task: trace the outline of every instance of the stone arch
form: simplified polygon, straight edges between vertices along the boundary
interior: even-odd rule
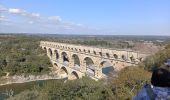
[[[141,56],[139,59],[140,63],[143,59]]]
[[[109,53],[106,53],[106,57],[109,58],[110,58],[110,57]]]
[[[54,67],[58,67],[57,63],[54,63]]]
[[[55,59],[58,60],[59,58],[59,54],[58,50],[54,50]]]
[[[61,55],[62,61],[65,66],[68,66],[69,62],[69,58],[67,53],[66,52],[62,52]]]
[[[90,53],[90,50],[88,50],[88,53]]]
[[[60,69],[60,72],[59,72],[62,78],[63,77],[67,77],[68,75],[68,71],[63,65]]]
[[[70,76],[70,80],[80,79],[79,78],[79,77],[76,71],[73,71]]]
[[[57,71],[59,68],[56,62],[55,64],[54,62],[53,67],[54,65],[53,69],[54,67],[54,71]]]
[[[84,60],[84,64],[86,68],[86,74],[92,76],[96,75],[95,74],[95,69],[94,60],[93,62],[92,58],[88,57],[85,57]]]
[[[42,49],[46,51],[46,47],[42,47],[44,48]]]
[[[133,55],[129,57],[131,62],[135,62],[135,59]]]
[[[119,55],[115,54],[112,56],[116,59],[118,59],[118,56]]]
[[[94,55],[96,55],[96,51],[93,51]]]
[[[86,53],[86,52],[85,48],[83,51]]]
[[[73,63],[71,67],[75,67],[76,69],[80,70],[80,60],[78,55],[77,54],[73,54],[71,57],[73,58],[71,58],[72,62],[70,63]]]
[[[126,62],[127,58],[125,55],[123,55],[121,56],[122,60],[125,60]]]
[[[53,55],[51,48],[48,49],[48,53],[50,57],[51,59]]]
[[[102,73],[103,74],[107,75],[114,70],[114,67],[111,61],[107,60],[104,60],[100,62],[99,69],[101,69]]]
[[[99,52],[99,55],[102,56],[102,52]]]

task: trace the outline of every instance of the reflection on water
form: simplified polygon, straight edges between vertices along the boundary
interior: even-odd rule
[[[108,75],[110,72],[114,70],[112,66],[107,67],[103,68],[102,67],[102,72],[103,74]]]

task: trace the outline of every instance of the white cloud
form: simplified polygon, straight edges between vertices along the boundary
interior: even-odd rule
[[[0,18],[0,22],[4,21],[2,22],[6,21],[5,22],[9,21],[5,16],[1,15]]]
[[[60,16],[51,16],[47,18],[50,20],[57,21],[61,21],[62,20]]]
[[[35,23],[32,21],[27,22],[30,24],[31,24]]]
[[[5,11],[9,10],[8,9],[0,5],[0,10],[1,12]]]
[[[17,15],[22,16],[34,18],[40,18],[40,14],[38,13],[31,13],[21,9],[11,8],[9,8],[8,11],[8,13]]]
[[[30,13],[30,17],[38,17],[36,18],[40,17],[40,14],[39,13]]]
[[[4,32],[8,32],[12,31],[14,32],[18,32],[18,31],[26,33],[26,32],[30,33],[29,32],[33,33],[36,32],[42,33],[40,32],[53,33],[62,33],[60,34],[68,33],[66,34],[73,33],[78,33],[82,31],[87,32],[88,29],[83,26],[81,25],[83,24],[78,24],[71,22],[64,22],[60,16],[44,16],[38,13],[33,12],[29,12],[25,10],[21,9],[13,8],[6,8],[2,6],[0,6],[0,12],[1,10],[3,15],[4,14],[8,16],[10,20],[10,25],[3,21],[8,20],[4,17],[6,16],[0,16],[0,21],[4,20],[2,21],[4,22],[0,24],[0,28],[4,27]],[[12,29],[8,29],[9,27],[13,27]],[[7,26],[2,26],[5,25]]]
[[[23,15],[21,14],[26,15],[26,11],[20,9],[10,8],[8,10],[9,13],[14,14],[20,14]]]

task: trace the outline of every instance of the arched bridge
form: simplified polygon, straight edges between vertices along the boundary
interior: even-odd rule
[[[144,59],[147,55],[145,54],[134,51],[126,50],[119,50],[115,49],[101,48],[88,46],[76,45],[63,43],[51,42],[46,41],[42,41],[41,40],[40,45],[47,53],[47,56],[50,58],[53,65],[61,75],[69,77],[67,78],[70,79],[76,79],[80,78],[85,75],[86,75],[95,79],[99,79],[104,77],[110,72],[108,71],[114,70],[118,71],[127,66],[133,66],[137,64]]]

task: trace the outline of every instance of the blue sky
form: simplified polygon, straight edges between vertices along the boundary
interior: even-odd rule
[[[46,33],[67,34],[88,34],[111,35],[170,35],[170,0],[0,0],[0,32],[10,32],[33,33]]]

